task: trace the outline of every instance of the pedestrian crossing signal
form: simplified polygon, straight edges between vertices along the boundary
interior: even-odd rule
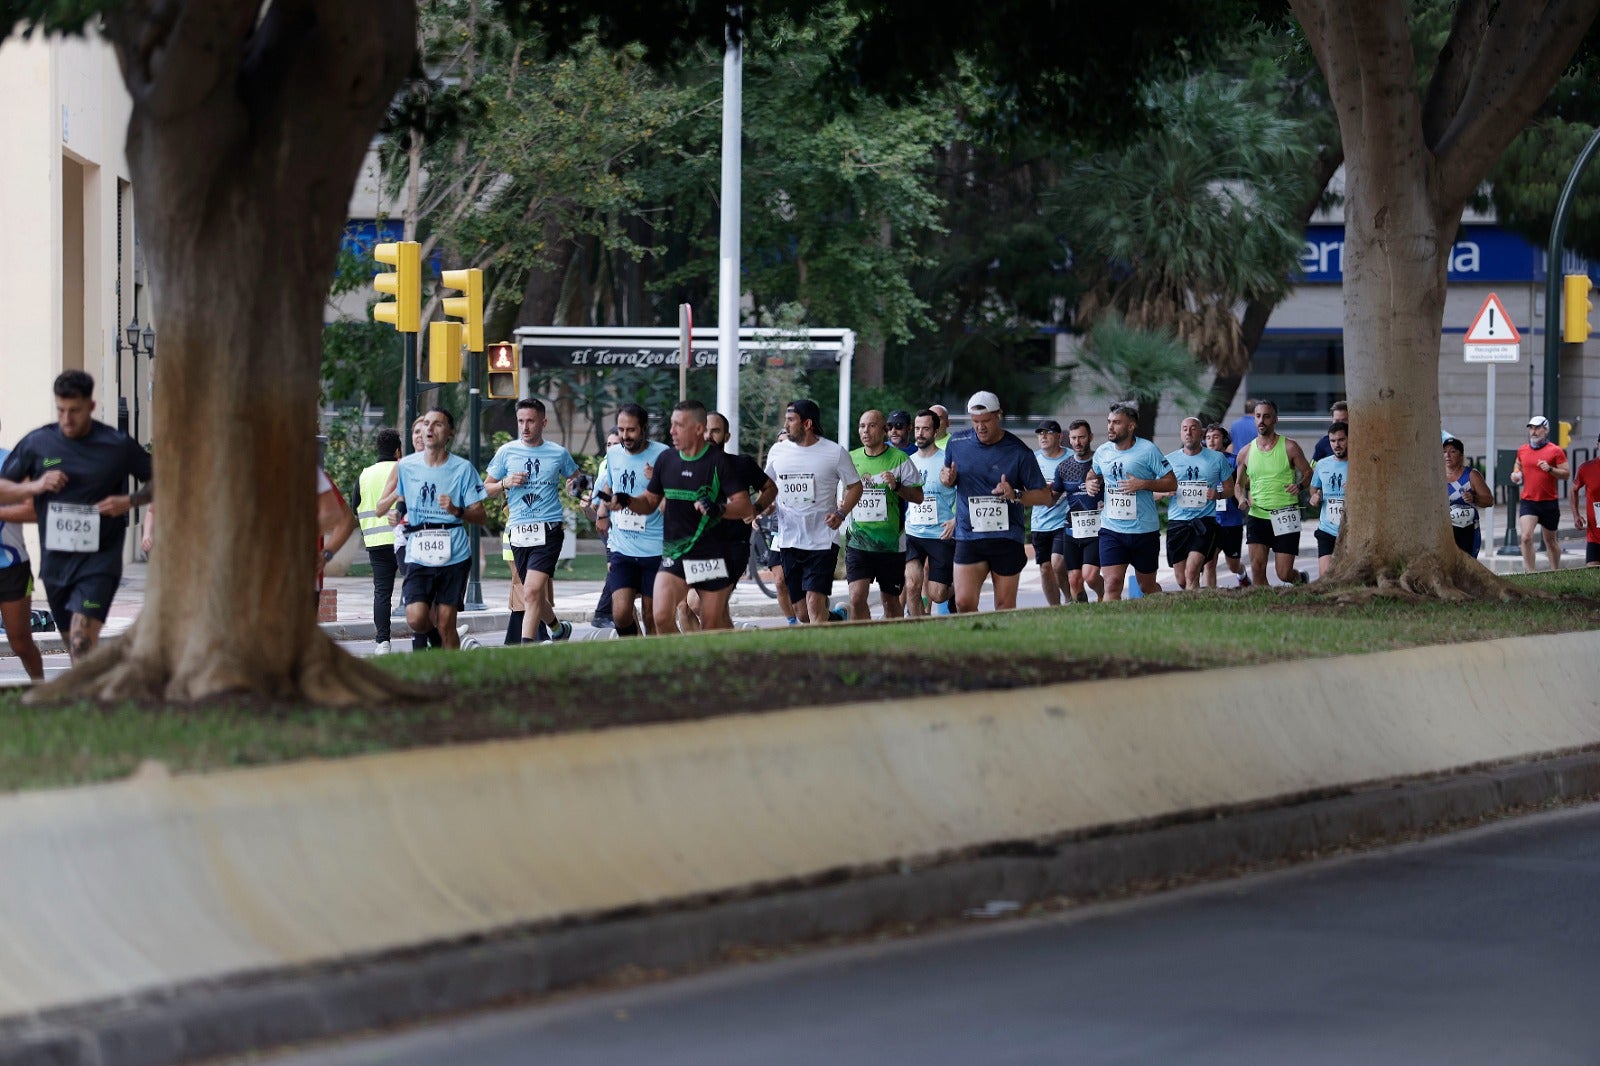
[[[487,347],[487,394],[492,399],[515,399],[519,397],[518,371],[515,346],[510,342],[496,342]]]

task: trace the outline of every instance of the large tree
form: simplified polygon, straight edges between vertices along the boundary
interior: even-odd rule
[[[154,302],[161,316],[163,369],[156,382],[154,442],[162,545],[153,556],[144,608],[125,638],[35,694],[193,699],[231,690],[341,704],[380,697],[392,688],[384,675],[341,652],[314,624],[316,417],[323,308],[345,225],[351,189],[373,132],[412,64],[416,10],[409,0],[127,0],[104,6],[102,32],[115,49],[132,104],[126,151]],[[22,23],[46,29],[80,29],[89,4],[7,4],[3,29]]]
[[[1448,259],[1464,208],[1513,138],[1527,125],[1559,78],[1595,17],[1599,0],[1461,0],[1427,83],[1419,85],[1409,0],[1290,0],[1323,71],[1340,125],[1346,164],[1344,269],[1346,384],[1352,411],[1351,469],[1345,525],[1329,576],[1333,582],[1444,597],[1507,594],[1489,572],[1454,548],[1445,515],[1443,485],[1438,378]]]

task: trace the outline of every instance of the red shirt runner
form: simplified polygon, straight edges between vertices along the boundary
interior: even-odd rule
[[[1600,458],[1596,458],[1580,466],[1574,478],[1573,486],[1584,490],[1587,523],[1586,536],[1587,543],[1600,544],[1600,531],[1597,527],[1596,503],[1600,495]]]
[[[1541,460],[1555,467],[1566,462],[1566,452],[1557,445],[1548,441],[1537,450],[1526,444],[1520,445],[1517,454],[1523,481],[1519,499],[1531,501],[1549,501],[1560,499],[1554,474],[1539,469],[1538,464]]]

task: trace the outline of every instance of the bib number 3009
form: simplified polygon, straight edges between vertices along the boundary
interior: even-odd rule
[[[1001,532],[1009,530],[1009,508],[1005,501],[996,496],[974,496],[969,498],[969,522],[973,532]]]
[[[48,550],[62,552],[98,552],[100,540],[100,515],[95,505],[53,502],[48,507],[45,534],[45,546]]]

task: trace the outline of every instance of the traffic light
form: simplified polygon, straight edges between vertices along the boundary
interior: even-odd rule
[[[373,287],[380,294],[394,295],[393,302],[379,302],[373,308],[374,321],[391,323],[398,332],[415,333],[420,331],[421,277],[420,244],[416,242],[391,242],[377,244],[372,251],[376,261],[395,266],[395,271],[378,273],[373,280]]]
[[[519,397],[518,371],[515,346],[510,342],[497,342],[488,346],[487,361],[487,394],[492,399],[515,399]]]
[[[1589,315],[1592,306],[1589,299],[1591,283],[1587,275],[1565,275],[1562,313],[1563,317],[1563,338],[1566,343],[1583,343],[1590,334]]]
[[[1559,420],[1557,424],[1558,428],[1557,443],[1560,448],[1565,449],[1570,447],[1571,442],[1572,422],[1564,420]]]
[[[427,380],[434,383],[459,383],[462,377],[462,350],[464,329],[461,323],[436,321],[430,324]]]
[[[462,291],[463,295],[454,297],[445,297],[442,302],[445,316],[461,320],[465,328],[465,345],[474,352],[484,351],[482,273],[480,268],[441,271],[441,287]]]

